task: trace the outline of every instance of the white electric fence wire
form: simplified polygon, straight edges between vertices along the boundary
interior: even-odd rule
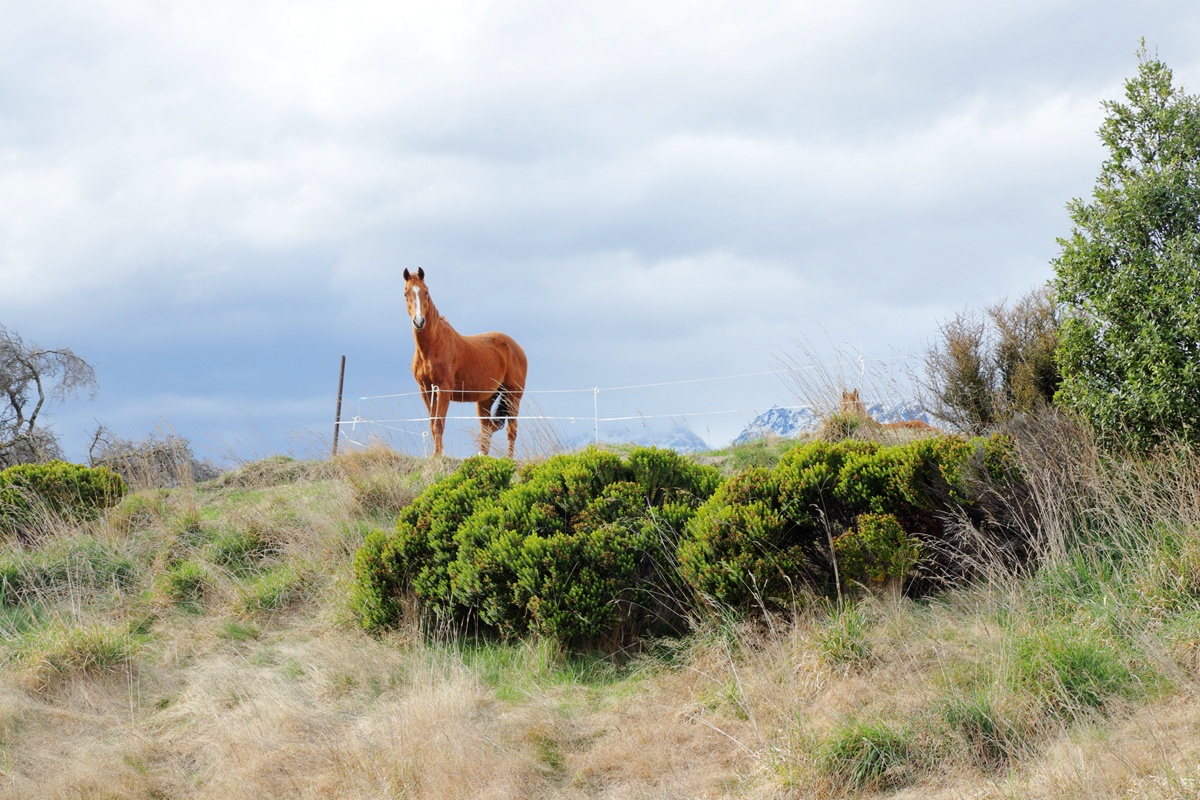
[[[594,387],[575,389],[529,389],[524,392],[525,396],[540,394],[579,394],[653,388],[729,380],[736,380],[754,377],[789,374],[798,371],[808,371],[818,369],[826,369],[839,366],[846,362],[839,361],[808,366],[729,375],[650,383],[636,384],[608,387]],[[421,396],[421,391],[380,395],[366,395],[356,398],[361,401]],[[911,359],[916,356],[909,355],[884,358],[867,359],[862,355],[856,359],[861,374],[865,373],[865,364],[867,360],[878,362],[888,362]]]
[[[636,390],[786,374],[803,371],[841,367],[847,361],[840,361],[808,366],[720,376],[651,383],[623,385],[604,388],[527,390],[523,396],[546,394],[593,394],[593,416],[571,415],[518,415],[521,420],[554,421],[576,423],[590,420],[594,423],[598,440],[600,423],[658,419],[672,419],[733,414],[761,413],[760,408],[748,409],[744,408],[709,411],[680,412],[663,414],[638,414],[615,416],[599,416],[599,395],[603,392]],[[358,416],[339,422],[339,426],[349,426],[352,434],[358,424],[373,425],[425,441],[428,434],[393,426],[406,423],[428,423],[430,418],[426,415],[417,417],[398,417],[367,419]],[[357,398],[358,402],[419,397],[423,391],[378,395],[365,395]],[[861,375],[865,375],[866,361],[887,362],[913,359],[913,355],[869,359],[860,355],[855,361]],[[474,421],[479,418],[475,415],[445,415],[444,420]],[[791,410],[812,409],[806,405],[773,405],[772,408]],[[353,444],[361,444],[348,438]]]

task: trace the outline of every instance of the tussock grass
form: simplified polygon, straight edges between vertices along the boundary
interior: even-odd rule
[[[1099,452],[1083,434],[1057,418],[1021,419],[1014,428],[1032,492],[1016,502],[1038,554],[1021,575],[981,568],[979,582],[918,602],[883,592],[840,604],[799,597],[793,613],[752,619],[719,613],[694,621],[689,635],[650,642],[636,653],[574,655],[536,640],[505,644],[406,629],[376,639],[359,631],[348,606],[352,556],[371,529],[393,524],[394,507],[454,467],[453,462],[413,459],[381,450],[349,453],[331,462],[258,461],[208,483],[136,491],[100,520],[56,530],[35,544],[10,546],[0,558],[0,797],[256,798],[260,797],[607,798],[629,797],[1192,798],[1200,782],[1200,460],[1182,448],[1139,462]]]

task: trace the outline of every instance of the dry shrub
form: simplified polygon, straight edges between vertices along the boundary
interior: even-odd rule
[[[216,478],[221,472],[220,468],[210,460],[201,460],[194,453],[189,439],[174,433],[152,433],[140,440],[120,438],[101,425],[94,434],[88,455],[92,466],[105,466],[122,476],[131,487],[138,489],[187,486]]]
[[[277,455],[244,464],[237,468],[223,473],[213,482],[215,486],[252,489],[264,489],[278,486],[309,483],[332,477],[337,473],[328,462],[297,460],[287,456]]]
[[[797,355],[778,359],[785,370],[785,377],[799,401],[807,407],[820,422],[814,437],[831,442],[854,439],[892,444],[901,444],[941,432],[918,419],[882,423],[873,418],[863,398],[871,398],[872,408],[890,415],[898,411],[907,418],[918,409],[914,406],[899,403],[890,407],[882,398],[912,397],[911,377],[902,372],[901,361],[868,362],[863,356],[835,347],[832,358],[820,356],[810,342],[800,340],[797,344]]]
[[[536,400],[526,396],[522,403],[522,411],[524,415],[519,418],[520,432],[519,441],[521,461],[541,461],[571,450],[565,442],[565,437],[542,407]]]
[[[1010,795],[1037,800],[1091,800],[1095,798],[1119,798],[1127,800],[1194,800],[1200,793],[1200,701],[1193,695],[1144,707],[1114,725],[1055,736],[1043,752],[1029,762],[1021,773],[1015,774],[1009,784]]]
[[[1096,545],[1115,553],[1138,553],[1159,537],[1156,530],[1194,531],[1200,529],[1200,449],[1182,443],[1166,444],[1149,456],[1101,448],[1095,436],[1085,427],[1058,412],[1049,409],[1043,413],[1017,416],[1008,427],[1017,449],[1018,462],[1031,493],[1027,517],[1048,558],[1065,559],[1080,545]]]
[[[357,510],[366,516],[393,516],[401,511],[434,480],[453,471],[457,464],[454,460],[442,458],[420,458],[400,453],[382,444],[374,444],[363,449],[344,452],[333,461],[348,486]]]
[[[923,404],[928,412],[957,430],[978,434],[1019,414],[1037,411],[1051,403],[1062,378],[1054,357],[1061,317],[1049,286],[1026,293],[1010,307],[1004,301],[989,307],[985,313],[963,311],[939,327],[940,342],[930,347],[925,356],[924,375],[919,381],[923,392]]]
[[[869,371],[864,356],[835,346],[831,357],[819,353],[812,341],[802,340],[797,342],[795,354],[778,359],[785,372],[784,378],[797,398],[820,419],[825,420],[837,416],[857,430],[865,414],[852,409],[848,415],[843,407],[844,394],[853,388],[870,397],[903,397],[902,378],[884,367],[881,372],[878,363],[873,362]]]

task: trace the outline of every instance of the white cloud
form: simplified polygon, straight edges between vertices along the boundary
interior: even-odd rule
[[[537,347],[545,379],[602,381],[623,372],[701,374],[772,355],[804,331],[827,330],[871,351],[918,346],[945,316],[1045,280],[1056,236],[1066,233],[1065,201],[1088,192],[1102,156],[1095,137],[1103,98],[1118,95],[1142,33],[1194,91],[1200,66],[1190,46],[1200,32],[1200,12],[1180,0],[1142,8],[1067,0],[980,6],[859,0],[848,2],[485,3],[343,2],[52,2],[7,8],[0,36],[0,272],[5,279],[4,323],[42,340],[76,336],[106,360],[137,361],[148,349],[173,347],[216,373],[239,337],[255,350],[279,348],[275,361],[305,373],[313,349],[361,347],[383,383],[408,356],[396,299],[401,268],[426,266],[447,313],[464,329],[511,328]],[[132,380],[147,397],[182,395],[178,377],[158,368]],[[305,394],[275,375],[276,392]],[[104,383],[119,398],[135,388]]]

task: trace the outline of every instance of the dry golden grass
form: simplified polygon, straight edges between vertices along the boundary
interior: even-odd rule
[[[344,455],[331,463],[268,460],[209,484],[139,493],[98,522],[54,536],[122,555],[141,566],[137,578],[123,587],[77,577],[66,590],[40,592],[41,623],[19,619],[5,606],[0,625],[0,798],[784,798],[877,797],[870,786],[855,794],[830,766],[829,745],[854,722],[905,730],[915,770],[883,795],[905,798],[1192,798],[1200,796],[1200,693],[1195,680],[1200,639],[1185,626],[1172,636],[1146,637],[1135,654],[1166,683],[1135,690],[1079,722],[1040,716],[1017,688],[1021,667],[1012,644],[1049,622],[1044,590],[1027,579],[1003,578],[921,604],[888,595],[863,597],[840,612],[816,602],[792,616],[759,621],[699,620],[691,636],[656,644],[629,662],[564,657],[540,642],[509,644],[431,641],[408,629],[379,639],[356,630],[347,602],[352,556],[368,530],[387,523],[403,492],[374,495],[363,490],[381,481],[413,493],[454,466],[375,450]],[[70,668],[48,681],[33,646],[48,620],[79,628],[95,625],[129,633],[131,649],[104,669]],[[944,724],[946,704],[971,692],[993,699],[997,718],[1023,726],[1024,743],[999,764],[980,761],[972,744]],[[1200,574],[1200,548],[1181,547],[1138,576],[1137,596],[1156,598],[1176,575]],[[1081,462],[1080,472],[1038,486],[1037,502],[1064,502],[1053,490],[1095,507],[1101,464]],[[163,589],[163,574],[188,559],[212,582],[200,603],[183,603]],[[1045,549],[1067,548],[1066,526],[1082,511],[1064,505]],[[1148,467],[1124,474],[1121,493],[1166,477]],[[231,541],[253,543],[249,562],[233,559]],[[1191,506],[1177,504],[1175,520],[1190,519]],[[268,593],[272,576],[282,581],[283,594]],[[1164,514],[1160,499],[1146,514]]]

